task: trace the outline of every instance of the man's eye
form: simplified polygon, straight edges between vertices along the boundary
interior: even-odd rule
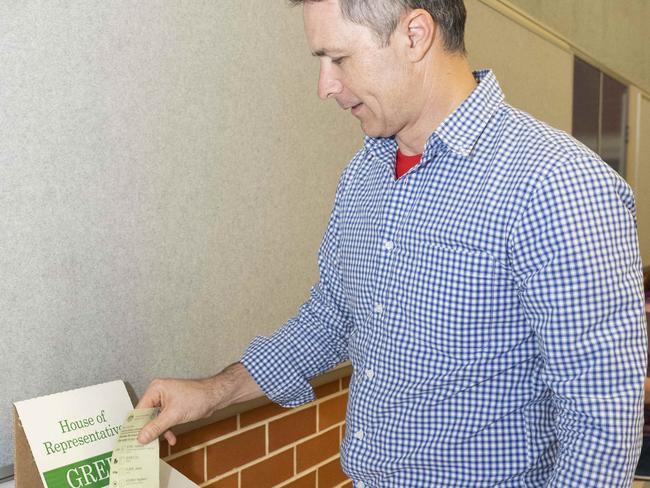
[[[345,57],[340,57],[338,58],[334,58],[332,59],[332,63],[336,65],[340,65],[342,62],[344,58]]]

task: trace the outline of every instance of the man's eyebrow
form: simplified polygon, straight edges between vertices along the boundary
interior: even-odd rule
[[[324,48],[318,50],[314,52],[312,52],[312,56],[319,57],[327,56],[330,57],[335,53],[340,53],[343,51],[339,49],[334,48],[336,49],[329,50]]]

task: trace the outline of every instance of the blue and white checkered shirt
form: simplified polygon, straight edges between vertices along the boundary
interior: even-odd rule
[[[299,405],[315,398],[307,380],[349,358],[353,365],[341,462],[356,487],[573,487],[629,487],[640,449],[646,340],[641,268],[635,225],[635,205],[630,187],[592,152],[566,134],[553,129],[506,104],[501,90],[491,71],[477,72],[478,87],[428,138],[421,162],[397,181],[394,176],[396,144],[393,138],[370,138],[345,169],[337,189],[335,203],[319,254],[320,278],[299,313],[269,338],[256,337],[241,360],[268,397],[285,406]]]

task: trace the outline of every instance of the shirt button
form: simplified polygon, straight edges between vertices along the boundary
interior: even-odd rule
[[[359,481],[357,484],[357,488],[365,488],[365,483],[364,485],[363,481]]]
[[[374,371],[371,369],[367,369],[365,372],[366,375],[368,379],[372,380],[374,377]]]
[[[363,430],[358,430],[354,435],[358,440],[362,440],[364,438],[364,434]]]
[[[381,314],[382,314],[384,310],[384,306],[380,303],[376,303],[374,309],[376,313]]]
[[[384,243],[384,248],[389,251],[393,250],[394,248],[394,244],[393,242],[389,240],[385,240]]]

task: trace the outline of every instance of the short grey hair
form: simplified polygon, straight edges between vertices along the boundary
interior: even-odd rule
[[[376,33],[382,45],[387,46],[390,41],[390,37],[396,29],[402,15],[407,11],[415,9],[422,9],[428,12],[443,33],[444,49],[449,52],[465,54],[464,31],[466,16],[466,11],[463,0],[339,0],[343,17],[351,22],[368,27]],[[309,2],[317,2],[323,0],[288,0],[293,5],[299,5]]]

